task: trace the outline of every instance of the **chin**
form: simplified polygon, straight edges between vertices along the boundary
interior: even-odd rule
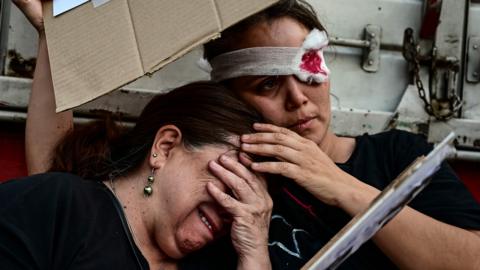
[[[189,254],[198,250],[202,249],[206,244],[201,241],[197,241],[189,239],[182,239],[177,242],[176,245],[174,252],[173,251],[171,255],[169,254],[172,258],[179,259],[184,257]]]

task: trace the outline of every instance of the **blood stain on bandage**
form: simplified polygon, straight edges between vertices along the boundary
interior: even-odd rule
[[[304,53],[301,60],[300,68],[312,74],[316,74],[320,73],[326,76],[326,72],[321,68],[322,60],[317,50],[311,50]]]

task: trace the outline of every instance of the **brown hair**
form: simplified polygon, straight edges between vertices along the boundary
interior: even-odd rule
[[[196,82],[176,89],[166,94],[156,96],[148,103],[139,117],[134,129],[126,130],[118,127],[110,117],[84,126],[67,135],[57,146],[50,171],[67,171],[88,179],[102,181],[109,177],[127,173],[137,168],[147,157],[158,129],[165,125],[172,124],[181,129],[183,144],[188,148],[198,147],[215,144],[224,145],[231,145],[228,139],[229,136],[253,132],[253,123],[261,121],[261,117],[257,112],[235,97],[233,93],[222,86],[211,82]]]
[[[204,45],[204,56],[208,61],[221,54],[234,50],[235,46],[242,37],[245,32],[259,23],[266,22],[270,22],[276,19],[284,17],[289,17],[294,19],[301,23],[310,30],[316,28],[320,30],[326,30],[320,22],[314,9],[310,4],[303,0],[281,0],[265,10],[253,15],[225,30],[220,38],[211,41]]]

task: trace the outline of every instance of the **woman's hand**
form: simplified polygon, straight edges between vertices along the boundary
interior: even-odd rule
[[[36,29],[38,31],[39,35],[43,35],[44,33],[44,26],[43,15],[42,4],[40,0],[12,0],[12,1],[25,15],[30,22]]]
[[[338,200],[340,195],[354,186],[357,180],[341,170],[313,141],[307,139],[288,129],[269,124],[255,124],[254,129],[259,132],[241,136],[241,149],[245,152],[264,156],[275,157],[279,161],[253,163],[251,167],[254,171],[275,174],[280,174],[295,181],[320,200],[330,205],[339,206]]]
[[[207,188],[209,192],[217,201],[224,208],[231,214],[233,219],[231,231],[231,237],[233,245],[239,256],[238,269],[270,269],[270,263],[268,249],[268,235],[272,209],[273,205],[272,200],[267,190],[267,185],[265,179],[258,174],[252,172],[246,168],[244,164],[248,163],[245,153],[238,155],[241,163],[232,157],[225,154],[219,157],[218,161],[210,161],[209,167],[213,174],[232,190],[232,195],[223,192],[212,183],[208,183]]]

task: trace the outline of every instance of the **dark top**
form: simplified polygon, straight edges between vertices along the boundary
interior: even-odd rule
[[[269,240],[271,258],[274,269],[299,269],[334,235],[345,225],[350,221],[351,217],[341,209],[332,207],[322,203],[292,181],[283,180],[283,184],[273,196],[274,206]],[[384,189],[404,169],[419,156],[428,154],[433,147],[425,142],[424,137],[401,131],[394,130],[374,135],[364,135],[356,138],[356,147],[348,161],[344,164],[337,164],[340,168],[362,181],[380,190]],[[480,230],[480,206],[445,162],[438,172],[434,174],[430,184],[414,199],[409,203],[410,207],[438,220],[462,228]],[[338,269],[396,269],[395,265],[378,249],[372,241],[368,241],[342,264]]]
[[[49,173],[8,182],[0,185],[0,269],[148,269],[148,264],[132,240],[119,204],[112,194],[103,184],[84,180],[72,175],[59,173]],[[270,231],[270,255],[274,269],[299,269],[336,233],[352,218],[340,209],[324,205],[292,181],[284,179],[272,179],[271,183],[281,183],[273,193],[274,207]],[[360,180],[382,191],[395,177],[417,157],[428,153],[432,148],[421,136],[399,131],[390,131],[372,136],[364,135],[356,138],[356,147],[350,159],[344,164],[337,164],[344,170]],[[409,204],[413,208],[438,220],[466,229],[480,229],[480,207],[447,165],[443,165],[434,176],[430,185]],[[225,238],[185,258],[179,265],[179,269],[236,269],[236,256],[229,239]],[[391,269],[396,268],[370,240],[341,265],[339,269]]]
[[[0,268],[12,270],[19,269],[43,269],[47,270],[82,269],[148,269],[148,263],[133,242],[120,205],[106,186],[99,182],[87,181],[71,174],[59,173],[48,173],[10,181],[0,185]]]

